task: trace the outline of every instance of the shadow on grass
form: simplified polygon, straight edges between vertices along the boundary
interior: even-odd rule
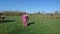
[[[28,23],[28,27],[29,26],[35,23],[36,22],[30,22],[32,23]]]
[[[10,22],[14,22],[16,20],[0,20],[0,23],[4,23],[7,22],[5,23]]]

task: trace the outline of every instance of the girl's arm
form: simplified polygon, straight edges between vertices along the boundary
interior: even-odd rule
[[[26,18],[29,20],[29,19],[28,15]]]

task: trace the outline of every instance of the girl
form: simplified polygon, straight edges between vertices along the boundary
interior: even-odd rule
[[[25,11],[22,16],[22,20],[24,28],[25,27],[27,27],[28,23],[28,16]]]

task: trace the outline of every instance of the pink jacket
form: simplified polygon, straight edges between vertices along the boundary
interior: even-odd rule
[[[28,18],[28,15],[23,15],[22,17],[22,21],[24,21],[24,22],[28,20],[27,16]]]

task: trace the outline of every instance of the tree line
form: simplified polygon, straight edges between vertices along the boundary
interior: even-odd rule
[[[5,16],[18,16],[22,15],[23,11],[0,11],[0,13],[1,13]],[[60,12],[58,11],[54,11],[54,13],[45,13],[45,11],[42,11],[42,14],[41,11],[36,11],[38,12],[34,12],[34,14],[38,14],[45,15],[43,14],[48,15],[60,15]]]
[[[50,15],[48,14],[60,15],[60,11],[55,11],[52,13],[45,13],[45,11],[40,12],[42,11],[38,11],[33,14],[46,14]]]
[[[0,14],[1,14],[5,16],[18,16],[22,15],[23,12],[13,11],[4,11],[0,12]]]

